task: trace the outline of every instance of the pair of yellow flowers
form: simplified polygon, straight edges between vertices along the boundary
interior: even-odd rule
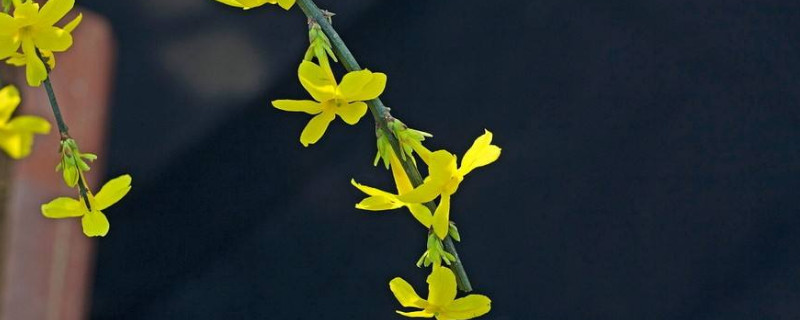
[[[48,74],[46,66],[39,56],[46,58],[50,69],[55,68],[55,58],[53,53],[66,51],[73,43],[71,32],[80,24],[82,18],[80,14],[62,28],[53,25],[59,21],[73,8],[75,0],[50,0],[40,8],[39,4],[29,0],[13,0],[14,11],[12,15],[0,12],[0,60],[6,59],[7,63],[18,66],[26,66],[26,78],[29,85],[38,86],[47,78]]]

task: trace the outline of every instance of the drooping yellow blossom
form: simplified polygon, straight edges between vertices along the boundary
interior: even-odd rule
[[[434,231],[441,239],[445,238],[448,232],[449,226],[450,198],[456,191],[466,175],[476,168],[487,165],[497,160],[501,153],[501,149],[497,146],[491,144],[493,134],[486,129],[484,134],[476,139],[464,156],[461,162],[461,166],[457,168],[457,157],[445,150],[441,150],[430,153],[418,150],[421,157],[428,164],[429,176],[422,185],[407,193],[398,196],[399,200],[406,203],[425,203],[431,201],[440,196],[442,197],[434,213],[433,223]]]
[[[26,65],[26,78],[29,85],[38,87],[47,77],[47,71],[43,62],[37,54],[37,49],[48,59],[51,66],[55,64],[53,52],[63,52],[72,46],[73,40],[70,32],[81,22],[81,15],[61,29],[53,25],[59,21],[74,7],[74,0],[49,0],[40,8],[38,4],[32,1],[14,0],[14,10],[13,17],[4,13],[0,13],[0,59],[11,57],[9,63],[16,65]],[[22,53],[18,52],[21,47]]]
[[[265,4],[277,4],[288,11],[294,4],[296,0],[215,0],[221,3],[236,7],[242,8],[246,10],[264,5]]]
[[[21,100],[19,92],[16,87],[9,85],[0,90],[0,147],[11,157],[15,159],[20,159],[29,155],[33,144],[33,138],[34,134],[48,134],[51,128],[50,125],[45,119],[34,116],[20,116],[10,119],[13,113],[20,103]]]
[[[427,280],[429,287],[427,300],[423,299],[418,295],[410,284],[401,278],[394,278],[390,283],[390,289],[403,307],[423,309],[419,311],[407,312],[397,311],[398,314],[408,317],[421,318],[435,318],[439,320],[462,320],[475,318],[487,314],[491,308],[491,300],[483,295],[472,294],[462,298],[455,299],[457,292],[457,285],[454,273],[446,267],[434,266],[432,271]]]
[[[77,199],[65,197],[61,197],[54,200],[49,203],[42,205],[41,209],[44,216],[48,218],[58,219],[63,218],[82,217],[82,225],[84,234],[89,237],[104,236],[108,233],[110,226],[108,219],[101,210],[106,209],[120,200],[130,191],[132,179],[130,175],[123,175],[106,183],[96,195],[92,195],[90,191],[85,200],[82,196]]]
[[[315,143],[323,136],[328,126],[338,115],[347,124],[354,125],[366,114],[367,108],[365,101],[377,98],[384,90],[387,79],[386,74],[363,70],[350,72],[343,77],[341,84],[337,84],[331,71],[309,61],[303,61],[298,70],[298,75],[302,85],[316,101],[304,100],[276,100],[271,103],[277,109],[293,112],[304,112],[315,116],[310,121],[301,133],[300,142],[305,146]]]
[[[399,200],[399,195],[412,191],[413,187],[400,162],[396,156],[392,151],[391,156],[391,166],[394,179],[398,190],[398,194],[394,194],[375,188],[359,184],[355,180],[351,180],[351,184],[369,196],[357,204],[355,208],[371,211],[380,211],[396,209],[403,207],[407,207],[414,217],[427,228],[431,227],[433,217],[429,209],[424,205],[420,203],[408,203]]]

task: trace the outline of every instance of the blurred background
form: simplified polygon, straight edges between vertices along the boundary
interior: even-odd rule
[[[649,1],[501,0],[423,1],[319,0],[317,5],[335,12],[334,25],[364,67],[390,75],[383,100],[404,123],[436,135],[427,145],[462,154],[487,127],[504,153],[497,163],[471,173],[454,197],[453,214],[464,240],[457,247],[477,292],[493,298],[493,310],[485,319],[800,319],[800,78],[800,4],[795,1]],[[270,100],[309,97],[296,79],[296,68],[307,46],[306,19],[297,7],[286,13],[273,5],[245,12],[207,0],[81,1],[77,2],[109,20],[117,46],[105,171],[109,177],[132,173],[134,190],[108,213],[113,228],[108,237],[98,240],[88,313],[91,319],[401,319],[392,312],[400,307],[388,289],[388,280],[399,275],[424,292],[426,271],[413,266],[425,247],[425,233],[405,211],[370,213],[352,208],[363,195],[349,184],[350,179],[390,189],[390,173],[371,165],[375,150],[373,121],[367,116],[353,128],[335,121],[319,144],[305,149],[297,140],[309,116],[283,112],[270,107]]]

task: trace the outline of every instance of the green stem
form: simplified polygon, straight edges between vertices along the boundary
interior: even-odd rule
[[[310,20],[314,21],[319,24],[323,31],[328,37],[335,53],[347,71],[357,71],[362,69],[351,52],[326,17],[324,12],[315,4],[313,0],[297,0],[297,4]],[[394,134],[388,126],[388,122],[393,119],[388,110],[379,98],[367,102],[369,109],[375,120],[377,128],[384,132],[396,154],[402,154],[403,152],[397,139]],[[468,277],[451,238],[449,236],[444,239],[445,249],[452,254],[456,258],[453,264],[453,270],[456,276],[459,289],[465,292],[472,292],[472,287]],[[401,162],[404,170],[409,177],[412,184],[416,187],[423,183],[423,178],[416,166],[409,157],[405,157]],[[431,203],[425,204],[431,209],[431,213],[435,211],[435,204]]]
[[[47,93],[52,110],[55,117],[62,141],[70,139],[70,136],[68,132],[68,127],[64,120],[54,91],[50,79],[50,70],[48,66],[46,66],[48,77],[43,82],[45,89]],[[79,192],[88,210],[92,210],[88,197],[88,188],[85,179],[81,173],[78,180]],[[40,54],[39,58],[42,58]],[[80,173],[80,168],[78,168],[78,169]]]
[[[69,138],[68,127],[63,119],[55,94],[50,81],[49,75],[48,73],[48,78],[45,79],[43,83],[46,90],[53,113],[56,120],[59,131],[61,135],[61,139],[65,140]]]

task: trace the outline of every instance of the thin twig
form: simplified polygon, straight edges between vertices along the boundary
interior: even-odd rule
[[[317,22],[328,37],[335,53],[347,71],[357,71],[362,69],[349,49],[330,23],[325,11],[321,10],[316,5],[313,0],[297,0],[297,4],[306,15],[310,19]],[[403,152],[398,141],[388,125],[388,121],[392,119],[388,109],[379,98],[373,100],[367,101],[368,106],[375,120],[377,128],[384,132],[396,154],[402,154]],[[444,241],[445,248],[449,252],[456,258],[453,264],[453,270],[456,276],[459,289],[465,292],[472,292],[472,287],[468,277],[451,238],[447,236]],[[418,169],[409,157],[401,158],[401,162],[404,170],[409,177],[412,184],[416,187],[423,183],[423,179]],[[431,202],[426,204],[431,209],[431,213],[435,211],[435,204]]]

